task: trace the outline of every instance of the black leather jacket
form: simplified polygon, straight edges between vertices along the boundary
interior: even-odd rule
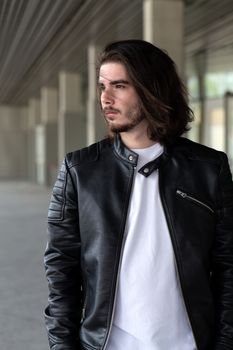
[[[48,231],[48,244],[45,255],[45,263],[50,292],[49,297],[49,305],[46,309],[45,316],[51,350],[101,350],[105,349],[113,316],[119,264],[122,248],[122,243],[135,166],[137,162],[137,154],[125,147],[117,136],[113,143],[107,139],[81,150],[68,154],[65,159],[54,187],[49,210]],[[173,146],[166,149],[156,162],[148,163],[149,174],[153,171],[159,171],[159,186],[161,198],[167,221],[173,246],[184,300],[198,350],[233,350],[233,187],[226,155],[180,137]]]

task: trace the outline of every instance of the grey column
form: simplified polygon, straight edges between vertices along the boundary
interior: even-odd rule
[[[58,150],[57,152],[58,146],[57,126],[58,122],[58,90],[55,88],[42,87],[41,92],[40,106],[41,118],[41,122],[36,127],[36,172],[37,182],[44,185],[51,185],[55,180],[57,170],[58,156],[57,158]]]
[[[99,48],[92,44],[88,48],[88,90],[87,113],[87,143],[90,144],[96,141],[102,139],[106,135],[107,131],[105,123],[103,118],[101,115],[98,101],[97,97],[96,80],[96,62],[98,54]]]
[[[40,122],[41,115],[40,110],[40,99],[38,98],[30,98],[28,104],[28,140],[27,147],[28,153],[27,151],[28,159],[28,177],[32,182],[36,182],[36,126],[41,123]]]
[[[165,49],[175,62],[177,66],[180,73],[182,74],[184,70],[184,0],[143,0],[143,35],[144,39],[150,42],[163,49]]]
[[[26,107],[17,107],[6,105],[0,105],[0,172],[0,179],[10,180],[13,179],[21,180],[23,179],[27,179],[27,136],[25,131],[27,126],[27,115],[28,111]]]
[[[58,146],[59,162],[61,162],[64,157],[66,153],[85,146],[86,144],[86,122],[83,105],[82,98],[82,82],[81,75],[77,73],[67,72],[59,72],[59,104],[58,139]]]
[[[205,94],[206,96],[205,85],[205,78],[207,62],[206,61],[207,57],[205,51],[201,51],[194,56],[194,66],[196,74],[198,81],[198,90],[200,109],[200,113],[199,117],[200,119],[198,125],[198,132],[199,142],[204,144],[208,144],[209,138],[209,133],[208,122],[206,114],[206,99]]]

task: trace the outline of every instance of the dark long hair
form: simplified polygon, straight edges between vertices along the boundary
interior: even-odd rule
[[[182,81],[177,72],[175,63],[164,51],[148,42],[141,40],[124,40],[108,44],[100,55],[97,64],[97,79],[99,76],[99,70],[102,64],[109,62],[117,62],[121,63],[125,66],[130,79],[139,97],[142,111],[149,124],[148,133],[150,138],[163,144],[170,144],[179,136],[189,130],[188,124],[193,120],[193,112],[188,106],[186,89]]]

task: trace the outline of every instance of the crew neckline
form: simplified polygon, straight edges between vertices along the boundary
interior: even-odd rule
[[[131,150],[140,156],[138,158],[137,169],[139,169],[147,163],[155,159],[160,156],[163,152],[164,151],[164,147],[159,143],[156,143],[146,148],[142,148],[134,149]]]

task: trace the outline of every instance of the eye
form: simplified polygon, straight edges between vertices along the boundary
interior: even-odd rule
[[[122,84],[117,84],[114,86],[118,89],[124,89],[126,86]]]
[[[105,87],[104,84],[100,83],[98,83],[98,90],[101,91],[99,92],[104,91]]]

